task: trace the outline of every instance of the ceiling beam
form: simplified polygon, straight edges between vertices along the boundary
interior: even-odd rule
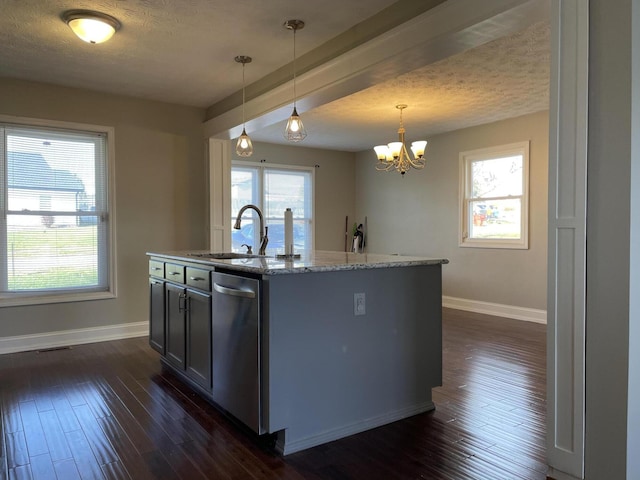
[[[549,1],[544,0],[449,0],[303,73],[296,77],[297,111],[301,113],[357,92],[442,59],[523,29],[535,22],[549,19]],[[249,134],[272,124],[286,120],[291,113],[293,85],[290,81],[275,87],[247,101],[245,105],[246,129]],[[238,105],[211,118],[204,123],[204,136],[208,138],[231,139],[240,135],[242,128],[242,106]]]

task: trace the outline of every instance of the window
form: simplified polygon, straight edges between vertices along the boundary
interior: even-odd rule
[[[528,173],[529,141],[502,146],[460,153],[461,213],[460,246],[468,247],[528,249]]]
[[[298,252],[313,249],[313,169],[299,167],[263,166],[234,162],[231,174],[232,226],[241,207],[247,204],[254,204],[262,210],[268,231],[269,242],[266,248],[274,253],[284,253],[284,211],[288,208],[292,209],[294,218],[293,227],[294,250]],[[254,253],[258,253],[259,241],[259,222],[257,214],[251,208],[243,214],[240,230],[232,229],[232,250],[237,251],[245,251],[244,244],[253,246]]]
[[[105,127],[76,126],[69,130],[68,124],[32,121],[32,125],[0,123],[0,207],[2,214],[0,221],[0,305],[13,305],[80,300],[113,296],[113,272],[111,266],[111,222],[109,205],[107,165],[108,145],[112,140],[112,130]]]

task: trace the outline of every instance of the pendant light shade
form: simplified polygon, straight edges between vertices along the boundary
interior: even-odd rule
[[[287,20],[284,25],[286,29],[293,30],[293,86],[294,90],[293,111],[288,121],[284,132],[284,136],[288,141],[295,142],[303,140],[307,135],[306,130],[296,108],[296,31],[302,29],[305,24],[302,20],[294,20]]]
[[[252,142],[250,138],[246,132],[244,128],[243,129],[241,136],[238,138],[236,146],[236,155],[243,157],[248,157],[252,155],[253,151],[253,147]]]
[[[88,43],[95,44],[103,43],[111,38],[117,30],[121,28],[120,22],[115,18],[105,14],[98,12],[86,10],[70,10],[62,13],[62,19],[80,39]]]
[[[252,141],[246,132],[245,125],[245,74],[244,70],[246,64],[251,62],[253,58],[246,56],[236,56],[235,61],[242,64],[243,71],[242,76],[242,113],[243,129],[242,133],[238,139],[236,145],[236,154],[241,157],[248,157],[252,155],[253,149]]]

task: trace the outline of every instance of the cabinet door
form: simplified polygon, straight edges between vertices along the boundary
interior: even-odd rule
[[[150,289],[149,331],[149,343],[151,347],[163,355],[165,354],[165,289],[164,284],[165,282],[151,278],[149,281]]]
[[[185,312],[186,302],[186,289],[166,282],[165,292],[167,329],[166,342],[166,359],[177,367],[185,369],[185,350],[186,330],[185,326],[186,318]]]
[[[187,375],[200,385],[208,390],[211,388],[211,372],[212,368],[211,357],[211,326],[212,322],[211,301],[211,294],[198,292],[190,289],[187,292],[187,329],[186,352],[186,367]]]

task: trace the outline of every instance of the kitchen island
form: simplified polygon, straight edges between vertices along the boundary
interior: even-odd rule
[[[416,257],[317,251],[293,260],[268,257],[217,258],[208,252],[190,251],[150,253],[150,344],[163,355],[163,363],[181,375],[193,387],[257,433],[276,434],[276,448],[285,455],[433,409],[431,389],[442,384],[441,267],[447,260]]]

